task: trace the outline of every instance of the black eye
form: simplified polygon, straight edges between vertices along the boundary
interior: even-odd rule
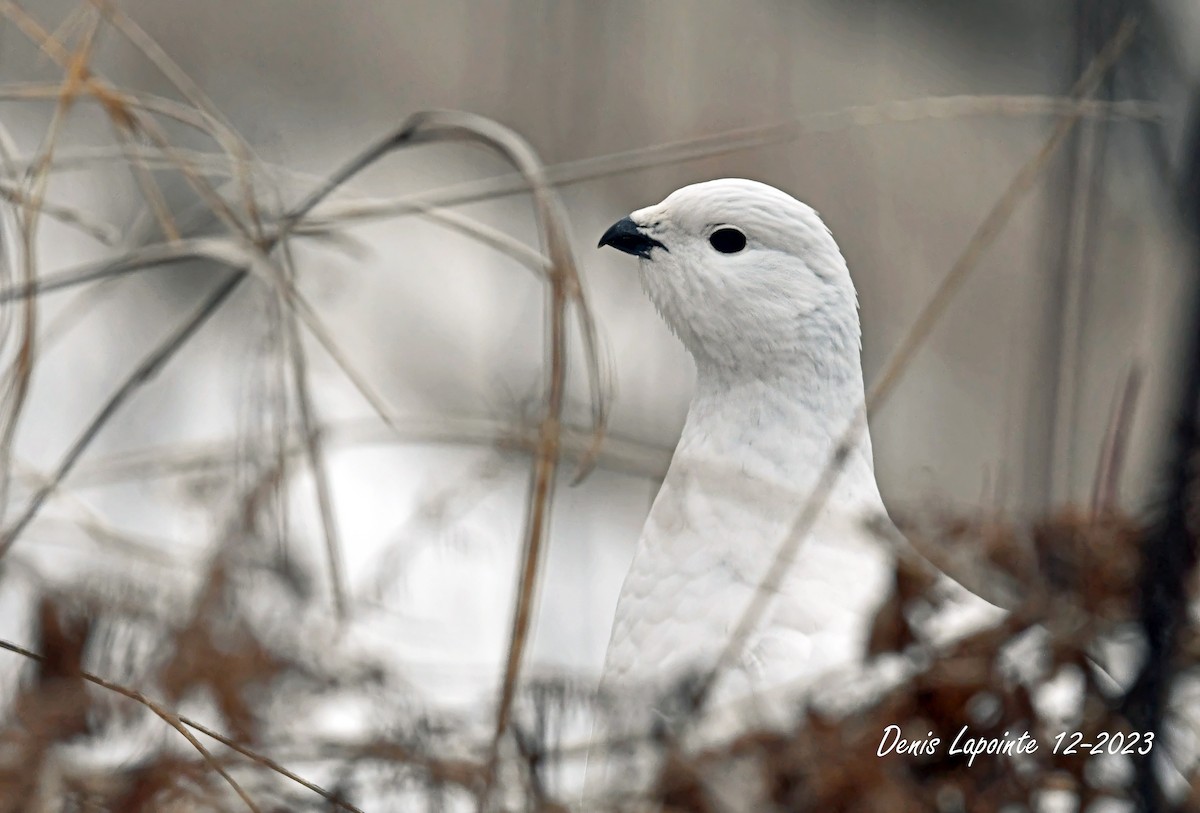
[[[746,236],[736,228],[728,227],[723,227],[714,231],[709,237],[710,245],[719,252],[727,254],[737,253],[745,248],[747,241]]]

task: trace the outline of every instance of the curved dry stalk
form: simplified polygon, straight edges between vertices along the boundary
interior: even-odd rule
[[[496,138],[518,138],[514,133],[487,119],[454,112],[441,111],[415,114],[394,134],[380,141],[332,175],[280,221],[277,233],[271,236],[276,240],[293,232],[308,220],[314,208],[365,168],[396,149],[454,135],[460,139],[469,131],[445,125],[453,117],[469,120],[483,133]],[[592,407],[593,422],[598,436],[602,434],[607,420],[607,402],[595,327],[579,278],[572,263],[564,294],[576,308],[587,361]],[[569,255],[569,242],[564,228],[544,232],[543,239],[547,243],[550,263],[558,265],[563,258],[555,253]],[[556,199],[552,206],[535,192],[535,200],[543,213],[547,215],[552,210],[563,222]],[[433,203],[414,202],[411,213],[429,213],[438,205]],[[466,224],[461,217],[445,221],[460,229]],[[484,145],[496,148],[503,142],[483,140]],[[432,129],[420,129],[433,126],[440,127],[435,136]],[[545,231],[547,223],[543,220],[539,224]],[[543,181],[543,189],[549,186]]]
[[[197,751],[206,763],[224,779],[250,809],[256,813],[260,810],[241,786],[188,729],[197,731],[257,763],[312,791],[337,807],[350,813],[364,813],[360,809],[289,770],[273,760],[250,749],[206,726],[181,715],[175,714],[138,691],[83,670],[79,676],[86,681],[131,700],[145,707],[181,734]],[[0,640],[0,648],[40,663],[46,660],[45,656],[4,640]]]
[[[715,664],[699,683],[692,697],[698,710],[706,703],[717,680],[739,655],[748,637],[762,619],[773,594],[778,591],[799,549],[836,485],[849,454],[867,427],[867,420],[886,400],[984,253],[1008,222],[1019,203],[1032,189],[1048,163],[1079,120],[1079,116],[1070,116],[1059,121],[1042,147],[1018,172],[987,214],[885,365],[879,378],[867,394],[865,408],[857,413],[824,466],[818,481],[786,535],[782,544],[750,602],[730,635]],[[1072,89],[1072,95],[1087,96],[1094,92],[1107,72],[1131,43],[1136,24],[1127,18],[1113,37],[1096,56]]]
[[[593,426],[597,437],[602,436],[608,408],[602,389],[594,329],[570,248],[560,204],[545,182],[543,169],[531,147],[511,130],[483,117],[457,112],[444,111],[413,115],[397,133],[378,143],[337,173],[297,209],[298,216],[281,224],[284,232],[290,231],[317,203],[359,171],[390,152],[403,146],[453,139],[475,142],[495,151],[518,170],[532,190],[544,249],[551,262],[547,295],[549,360],[544,412],[531,476],[521,568],[508,652],[500,694],[490,765],[494,766],[501,736],[507,731],[520,668],[527,643],[542,547],[548,527],[552,493],[559,456],[560,424],[565,395],[566,344],[565,323],[568,301],[576,305],[588,357],[593,400]]]
[[[559,200],[546,184],[543,167],[532,148],[514,132],[489,119],[459,112],[438,112],[415,117],[402,132],[406,141],[429,142],[447,139],[465,139],[490,148],[515,167],[531,187],[544,251],[551,261],[547,294],[547,344],[549,352],[544,411],[539,430],[526,512],[526,526],[516,601],[497,711],[489,766],[495,767],[500,741],[508,729],[523,657],[528,641],[542,548],[548,532],[555,476],[559,459],[562,412],[565,400],[566,356],[566,310],[570,301],[577,306],[589,361],[593,399],[593,424],[597,441],[603,436],[607,405],[599,383],[599,360],[595,352],[595,336],[569,240]]]

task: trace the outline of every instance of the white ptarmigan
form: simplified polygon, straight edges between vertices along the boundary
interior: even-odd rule
[[[602,690],[667,689],[682,678],[711,670],[847,428],[865,406],[857,296],[845,260],[828,229],[813,209],[772,186],[744,179],[722,179],[688,186],[612,225],[599,242],[638,257],[644,291],[696,362],[697,382],[680,441],[644,527],[618,601],[602,679]],[[861,659],[874,611],[889,591],[890,557],[864,525],[865,518],[887,515],[875,479],[870,438],[864,430],[850,451],[838,480],[764,617],[727,673],[721,676],[712,699],[728,701],[780,686],[797,687]]]

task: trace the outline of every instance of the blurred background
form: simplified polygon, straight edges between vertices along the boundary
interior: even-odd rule
[[[204,129],[154,113],[174,157],[86,93],[65,105],[61,91],[72,52],[113,87],[194,107],[200,93],[251,149],[256,205],[276,216],[415,111],[459,108],[493,118],[526,138],[559,184],[613,390],[608,449],[589,478],[572,487],[569,460],[559,477],[527,664],[528,674],[569,674],[585,685],[598,674],[620,581],[685,415],[693,376],[690,361],[642,295],[631,258],[593,247],[608,224],[688,183],[733,175],[768,181],[817,208],[841,245],[859,292],[868,387],[1017,171],[1043,147],[1057,119],[991,97],[1063,97],[1128,14],[1141,21],[1134,41],[1094,98],[1142,103],[1083,120],[986,252],[872,426],[879,484],[895,516],[932,509],[1027,518],[1070,502],[1087,505],[1114,416],[1128,418],[1118,505],[1136,513],[1153,498],[1178,384],[1181,322],[1194,279],[1178,202],[1200,62],[1200,6],[1190,0],[950,2],[943,0],[648,2],[213,0],[203,3],[124,0],[121,26],[70,0],[28,0],[0,17],[0,126],[5,154],[7,285],[93,267],[173,236],[219,236],[227,227],[178,166],[189,161],[225,198],[245,204],[232,162]],[[344,590],[345,619],[324,632],[332,646],[396,665],[419,696],[452,705],[493,699],[507,646],[529,477],[528,439],[536,429],[545,377],[545,283],[515,260],[429,217],[343,217],[321,232],[289,241],[296,285],[328,332],[289,328],[270,278],[253,274],[145,385],[120,402],[5,555],[0,635],[29,641],[35,585],[138,584],[165,614],[188,612],[220,549],[251,564],[286,562],[308,585],[293,610],[265,612],[264,625],[336,618],[333,576]],[[192,260],[41,293],[34,314],[9,301],[6,523],[19,519],[114,390],[230,273],[216,263]],[[443,143],[393,153],[354,178],[329,206],[338,211],[509,173],[509,166],[468,144]],[[575,161],[796,120],[792,134],[687,160],[649,159],[624,171],[571,181]],[[536,249],[538,224],[524,193],[453,208]],[[567,417],[586,434],[588,391],[574,332]],[[192,84],[183,89],[139,44],[154,42]],[[33,230],[17,211],[32,195],[45,198]],[[22,349],[35,348],[27,394],[20,395]],[[303,443],[305,411],[320,437],[317,456]],[[22,665],[14,655],[0,667],[13,681]],[[341,572],[332,571],[326,541],[334,540]]]

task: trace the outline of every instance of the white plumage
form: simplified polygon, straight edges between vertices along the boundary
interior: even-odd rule
[[[697,384],[679,444],[641,535],[618,602],[602,680],[604,691],[665,690],[690,673],[704,673],[714,665],[844,432],[864,404],[857,297],[847,266],[829,231],[813,209],[771,186],[749,180],[725,179],[689,186],[613,225],[600,242],[638,256],[644,290],[696,362]],[[873,612],[888,590],[889,557],[862,524],[867,517],[886,514],[875,480],[870,438],[863,432],[768,612],[732,668],[717,682],[717,703],[782,686],[801,689],[816,677],[860,659]]]

